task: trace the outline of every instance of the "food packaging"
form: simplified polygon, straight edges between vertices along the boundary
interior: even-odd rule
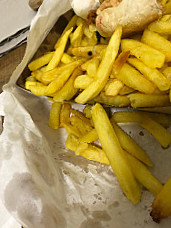
[[[60,16],[71,10],[70,2],[66,0],[61,1],[57,0],[45,0],[39,10],[32,23],[28,38],[27,48],[23,60],[12,75],[8,84],[3,87],[3,92],[0,96],[0,114],[2,117],[2,131],[0,137],[0,197],[4,205],[10,214],[20,223],[26,228],[91,228],[159,228],[170,228],[171,217],[164,220],[159,225],[154,222],[150,216],[151,205],[154,198],[152,194],[144,189],[143,190],[141,202],[133,206],[123,194],[120,188],[117,180],[110,166],[97,163],[76,155],[65,148],[65,142],[67,135],[65,129],[61,128],[57,130],[51,129],[48,125],[49,113],[51,104],[45,97],[38,97],[26,91],[19,86],[17,82],[29,62],[35,54],[41,44]],[[139,125],[127,123],[120,126],[147,152],[155,166],[150,171],[164,184],[171,175],[171,148],[163,149],[160,145],[146,130],[142,129]],[[45,48],[51,46],[51,40],[46,40]],[[74,108],[81,110],[82,106],[74,103]]]

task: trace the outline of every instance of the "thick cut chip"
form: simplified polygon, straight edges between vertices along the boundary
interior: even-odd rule
[[[58,129],[60,125],[60,113],[62,105],[61,103],[56,102],[55,101],[52,105],[50,113],[49,122],[49,126],[53,129]]]
[[[167,131],[164,127],[155,121],[150,118],[146,117],[145,119],[144,117],[142,124],[141,122],[141,126],[151,133],[158,141],[164,148],[166,148],[170,145],[171,141],[171,133]]]
[[[158,50],[163,53],[166,57],[166,62],[170,62],[171,60],[171,42],[166,39],[158,34],[147,29],[146,29],[143,34],[142,38],[141,39],[142,42]]]
[[[159,51],[141,42],[135,40],[129,39],[123,39],[121,43],[121,45],[122,51],[127,52],[125,51],[130,51],[130,55],[133,55],[142,61],[148,66],[152,68],[161,68],[163,65],[165,61],[165,55]]]
[[[85,103],[89,100],[90,100],[99,94],[104,87],[108,79],[112,69],[112,66],[118,53],[119,48],[120,44],[120,41],[122,33],[122,28],[119,26],[115,31],[111,38],[107,47],[106,50],[105,54],[100,64],[95,78],[96,80],[91,83],[75,100],[78,103],[84,104]]]
[[[135,157],[144,163],[149,166],[152,166],[152,163],[150,159],[144,150],[128,135],[113,121],[113,117],[111,120],[112,125],[120,143],[121,147]]]
[[[49,63],[50,60],[52,59],[54,52],[49,52],[44,55],[34,60],[30,63],[29,62],[28,68],[32,71],[34,71],[42,67],[43,66],[44,66]]]
[[[171,182],[171,176],[163,187],[159,194],[157,195],[153,202],[152,206],[152,210],[150,214],[155,222],[159,223],[162,218],[166,218],[171,215]]]
[[[119,73],[119,74],[116,75],[116,78],[124,83],[125,85],[146,94],[150,94],[153,93],[156,87],[153,83],[148,80],[134,68],[128,64],[126,62],[122,68]]]
[[[48,64],[46,68],[46,72],[47,71],[54,69],[59,63],[62,57],[67,43],[69,36],[71,33],[73,29],[72,27],[71,29],[70,29],[64,33],[64,34],[60,40],[60,42],[54,53],[52,58]]]
[[[146,78],[154,83],[161,91],[165,91],[169,89],[171,84],[170,82],[159,70],[151,68],[146,65],[141,61],[135,58],[129,58],[128,61],[131,65],[137,68]]]
[[[100,104],[97,103],[93,108],[92,111],[92,116],[95,128],[97,132],[102,148],[106,154],[106,155],[115,174],[124,193],[130,201],[134,204],[138,203],[140,199],[141,195],[141,190],[132,173],[131,168],[128,163],[125,153],[122,149],[119,143],[119,141],[111,124],[105,111]]]
[[[147,94],[136,93],[126,96],[129,98],[131,105],[133,108],[144,107],[155,107],[170,106],[171,104],[169,100],[169,95],[159,95]]]
[[[132,169],[133,173],[138,181],[146,188],[155,196],[158,195],[162,188],[162,185],[157,178],[153,176],[151,172],[147,169],[147,167],[135,158],[129,154],[127,152],[126,154],[127,158]]]
[[[74,82],[76,78],[80,75],[81,75],[82,71],[78,69],[77,70],[76,68],[69,79],[62,88],[62,89],[57,92],[52,96],[54,97],[53,100],[56,101],[61,102],[69,100],[73,98],[74,96],[78,91],[79,90],[74,87]]]
[[[123,87],[124,85],[121,81],[117,79],[113,79],[109,84],[107,83],[106,85],[108,86],[105,86],[105,95],[108,96],[114,96],[118,95],[120,91]]]
[[[81,75],[77,77],[74,82],[74,87],[80,89],[85,89],[92,83],[93,79],[94,78],[92,78],[87,75]]]
[[[125,107],[130,105],[130,101],[127,96],[118,95],[113,97],[104,96],[106,95],[102,92],[101,91],[100,95],[99,95],[93,99],[93,101],[104,104],[109,105],[116,107]]]

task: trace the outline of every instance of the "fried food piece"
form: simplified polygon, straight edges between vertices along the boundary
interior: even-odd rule
[[[101,6],[97,11],[96,25],[98,30],[101,35],[106,37],[110,37],[115,30],[118,25],[121,25],[123,28],[123,34],[126,35],[133,33],[136,31],[142,31],[145,27],[147,25],[157,19],[162,15],[162,10],[163,8],[159,1],[155,0],[121,0],[107,0],[103,2]]]

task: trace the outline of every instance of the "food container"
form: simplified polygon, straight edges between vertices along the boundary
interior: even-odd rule
[[[64,0],[63,2],[50,0],[44,2],[32,24],[30,33],[28,39],[28,43],[24,59],[13,74],[8,84],[4,87],[4,91],[0,97],[0,113],[4,118],[3,130],[0,137],[0,148],[1,152],[0,165],[0,195],[3,202],[8,211],[25,227],[34,228],[73,228],[99,228],[103,227],[110,228],[116,227],[117,228],[159,228],[170,228],[171,218],[163,220],[160,225],[153,222],[150,216],[151,207],[154,197],[144,188],[140,204],[132,205],[123,194],[120,188],[117,180],[110,166],[87,160],[82,157],[73,155],[75,154],[65,148],[65,142],[67,135],[66,131],[62,128],[57,130],[50,129],[48,125],[49,112],[51,104],[45,97],[38,97],[24,90],[24,80],[29,74],[27,67],[29,61],[34,58],[51,49],[56,41],[56,36],[62,32],[62,28],[67,22],[74,12],[70,11],[70,4]],[[137,124],[128,123],[120,125],[147,153],[155,165],[152,169],[152,173],[164,184],[171,175],[171,148],[163,149],[159,144],[147,131],[143,129]],[[81,110],[82,106],[74,104],[75,108]],[[60,15],[62,15],[56,25],[53,26]],[[45,42],[42,42],[46,36]]]

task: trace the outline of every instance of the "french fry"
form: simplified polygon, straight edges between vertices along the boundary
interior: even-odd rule
[[[79,146],[78,136],[77,138],[75,135],[69,134],[66,140],[65,145],[66,148],[72,151],[76,151],[78,146]]]
[[[94,78],[87,76],[89,75],[81,75],[77,77],[74,82],[74,88],[81,89],[85,89],[92,83],[93,79]]]
[[[66,64],[63,66],[55,68],[52,70],[45,72],[44,71],[41,75],[41,81],[46,85],[47,85],[56,79],[57,79],[58,76],[63,72],[69,69],[73,69],[73,70],[83,63],[85,61],[82,59],[78,60],[77,60],[70,63]]]
[[[98,136],[96,131],[93,127],[93,129],[88,132],[88,133],[84,135],[79,138],[79,142],[82,142],[91,143],[97,140],[98,140]]]
[[[66,124],[70,123],[70,118],[71,104],[67,103],[63,103],[60,114],[60,127],[64,127],[65,126],[62,124],[68,123]]]
[[[152,173],[148,170],[146,166],[139,161],[134,157],[128,153],[126,153],[126,156],[128,160],[131,167],[132,171],[135,176],[136,179],[147,189],[155,196],[157,196],[162,189],[163,186],[162,185],[156,177],[152,175]]]
[[[96,75],[99,64],[99,59],[97,58],[93,58],[91,62],[89,62],[89,63],[86,70],[88,75],[88,76],[93,77]]]
[[[92,126],[89,124],[86,123],[88,122],[85,122],[80,118],[77,116],[71,116],[70,119],[72,125],[78,128],[81,133],[81,135],[85,135],[86,134],[90,131],[92,130]]]
[[[46,72],[47,71],[54,69],[59,63],[62,57],[67,43],[69,36],[71,33],[73,29],[73,26],[72,28],[65,32],[63,36],[61,37],[60,42],[58,45],[58,46],[55,51],[52,58],[48,64],[46,68]]]
[[[86,105],[83,110],[83,113],[85,113],[85,115],[87,118],[91,118],[92,117],[91,113],[92,107],[91,105]]]
[[[83,29],[83,24],[84,23],[80,24],[72,34],[72,36],[70,36],[70,40],[71,46],[76,47],[80,46],[81,43],[84,30]]]
[[[49,126],[53,129],[58,129],[60,125],[60,113],[62,105],[62,104],[58,102],[54,102],[52,105],[50,113],[49,122]]]
[[[88,125],[89,125],[90,129],[92,126],[92,125],[89,118],[86,117],[85,114],[77,110],[73,109],[71,109],[71,113],[74,115],[78,117],[84,122]]]
[[[46,90],[44,95],[49,96],[47,95],[52,95],[62,88],[71,75],[75,68],[76,67],[73,67],[69,68],[61,73],[58,77],[47,86]]]
[[[141,124],[141,126],[151,133],[161,145],[165,148],[167,148],[171,142],[171,133],[170,133],[161,125],[155,121],[150,118],[146,117],[147,118],[144,118]]]
[[[107,83],[105,87],[105,95],[108,96],[114,96],[118,95],[120,91],[123,87],[124,85],[121,81],[117,79],[113,79],[109,84]]]
[[[130,51],[130,55],[132,55],[143,61],[146,65],[152,68],[161,68],[163,65],[165,61],[165,55],[159,51],[141,42],[134,40],[128,39],[124,39],[121,41],[121,45],[122,51],[127,52],[125,51]]]
[[[165,3],[164,9],[164,13],[167,14],[171,14],[171,1],[169,1],[166,5]]]
[[[34,60],[30,63],[28,65],[28,69],[29,67],[30,71],[34,71],[42,67],[43,66],[47,65],[50,61],[52,58],[54,54],[54,52],[49,52],[40,57]]]
[[[98,62],[100,57],[98,56],[96,56],[94,57],[90,59],[89,59],[80,66],[83,71],[87,71],[89,64],[93,63],[94,65],[94,61],[97,65],[97,63],[96,59],[98,59]]]
[[[171,67],[167,67],[163,70],[162,74],[163,73],[169,81],[171,81]]]
[[[93,57],[99,55],[101,51],[105,48],[106,48],[106,45],[102,45],[101,44],[93,46],[81,47],[70,47],[69,50],[70,53],[75,56],[84,57],[88,58]]]
[[[57,41],[54,47],[56,49],[59,45],[62,38],[66,31],[67,31],[73,27],[74,28],[75,28],[77,19],[78,19],[78,16],[76,15],[74,15],[69,22],[65,28],[59,39]]]
[[[133,108],[148,107],[155,107],[170,106],[171,104],[169,100],[169,96],[167,95],[157,95],[149,94],[133,93],[135,94],[130,94],[126,96],[129,98],[131,105]]]
[[[104,87],[109,77],[110,73],[112,69],[112,66],[116,57],[117,56],[120,44],[120,41],[122,33],[122,29],[119,25],[115,31],[110,40],[105,53],[104,57],[101,62],[98,69],[96,76],[96,80],[91,83],[87,88],[76,97],[75,101],[78,103],[84,104],[85,103],[89,100],[90,100],[99,94],[100,92]]]
[[[36,78],[35,77],[31,75],[32,76],[28,76],[26,79],[26,81],[36,82]]]
[[[91,38],[93,36],[94,32],[90,31],[89,27],[90,26],[86,25],[84,27],[84,34],[87,38]]]
[[[153,84],[145,78],[134,68],[128,64],[124,64],[122,68],[119,73],[119,74],[116,75],[116,78],[121,81],[126,85],[129,87],[130,87],[143,93],[150,94],[151,92],[152,94],[155,89],[156,88],[154,84]]]
[[[37,86],[35,87],[41,86],[45,86],[41,83],[36,81],[32,81],[26,80],[25,84],[25,88],[29,90],[30,90],[31,85],[32,86]]]
[[[167,218],[170,214],[171,216],[171,193],[170,195],[171,189],[171,177],[170,177],[159,193],[154,200],[152,206],[152,210],[150,214],[154,221],[158,223],[159,223],[162,218]]]
[[[100,95],[99,95],[93,99],[93,101],[104,104],[109,105],[116,107],[125,107],[130,105],[130,102],[127,96],[123,96],[119,95],[112,97],[104,96],[106,95],[102,92],[101,91]]]
[[[76,68],[69,79],[68,80],[62,88],[57,92],[53,95],[53,100],[56,101],[61,102],[69,100],[73,98],[76,94],[78,91],[79,90],[74,87],[74,82],[77,77],[83,72],[77,68]]]
[[[105,164],[109,164],[109,161],[107,157],[106,156],[106,155],[103,150],[94,145],[88,144],[88,148],[82,150],[79,154],[80,155],[88,159],[89,160],[95,161],[98,162]]]
[[[151,81],[162,91],[167,91],[170,87],[170,82],[159,70],[155,69],[149,67],[139,60],[135,58],[129,58],[128,61],[131,65],[137,68],[145,77]],[[154,90],[153,91],[154,93]]]
[[[115,78],[115,75],[119,73],[121,69],[126,62],[130,54],[130,51],[126,51],[128,52],[121,52],[119,56],[117,58],[113,65],[112,75],[111,73],[110,77],[112,78]]]
[[[112,126],[108,118],[106,113],[100,104],[97,103],[93,108],[92,112],[92,116],[95,128],[97,132],[102,148],[106,154],[106,155],[115,174],[118,179],[121,188],[124,193],[130,201],[134,204],[138,203],[140,199],[141,195],[141,191],[139,186],[136,181],[133,175],[130,167],[127,161],[126,156],[119,143],[118,139]]]
[[[63,53],[63,55],[61,59],[61,62],[65,64],[66,64],[70,63],[74,61],[72,57],[68,54],[67,53]]]
[[[30,85],[28,89],[35,95],[38,96],[45,96],[46,92],[47,86],[42,85],[42,83],[34,85]]]
[[[120,144],[123,149],[128,152],[135,157],[141,161],[145,164],[151,167],[152,165],[152,163],[149,157],[143,149],[128,135],[115,123],[113,117],[111,120],[112,125],[117,136]]]
[[[148,26],[148,29],[154,32],[155,32],[168,35],[171,34],[171,25],[170,21],[164,21],[158,20],[160,21],[156,21],[152,23]]]
[[[67,131],[69,135],[73,135],[78,138],[80,137],[81,133],[77,127],[72,125],[71,124],[67,122],[63,122],[62,125],[66,130]]]
[[[171,60],[171,42],[166,39],[158,34],[147,29],[143,32],[143,34],[141,40],[142,42],[163,53],[166,57],[166,62],[170,62]]]
[[[119,112],[114,112],[113,116],[112,114],[112,119],[117,123],[122,123],[135,122],[140,123],[142,122],[144,117],[149,117],[156,121],[157,122],[165,126],[169,126],[171,123],[171,116],[166,114],[160,113],[156,113],[140,111],[117,111]]]
[[[126,95],[131,93],[135,91],[135,90],[125,85],[124,85],[119,92],[119,95]]]

